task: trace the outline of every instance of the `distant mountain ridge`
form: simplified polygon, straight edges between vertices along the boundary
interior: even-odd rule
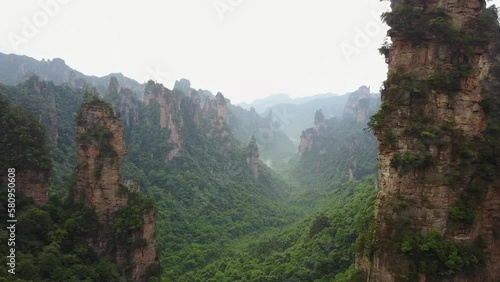
[[[335,97],[340,95],[332,93],[319,94],[310,96],[293,98],[288,95],[289,94],[282,93],[278,94],[274,94],[261,99],[257,99],[249,104],[244,102],[237,105],[245,109],[249,110],[252,106],[258,113],[263,113],[267,111],[274,106],[280,104],[301,104],[306,103],[313,100],[325,98]]]
[[[271,119],[275,122],[275,127],[279,127],[279,130],[286,134],[288,137],[298,145],[300,141],[298,138],[304,128],[308,128],[312,124],[314,124],[314,115],[317,110],[321,110],[326,119],[337,117],[342,117],[345,113],[345,106],[349,104],[349,98],[353,93],[356,97],[360,95],[366,98],[371,97],[375,99],[379,99],[379,93],[371,93],[370,87],[362,86],[355,91],[342,95],[326,94],[294,99],[294,103],[288,103],[276,104],[265,111],[262,115]]]
[[[43,59],[39,61],[28,56],[12,54],[5,54],[0,52],[0,83],[14,86],[24,81],[33,75],[37,75],[42,80],[54,82],[57,85],[68,84],[76,88],[82,88],[90,85],[96,88],[101,95],[105,94],[111,77],[116,77],[121,86],[131,89],[138,98],[142,100],[142,95],[144,91],[144,85],[132,79],[127,77],[120,73],[112,73],[102,77],[90,75],[86,75],[68,66],[63,59],[57,58],[50,60]]]

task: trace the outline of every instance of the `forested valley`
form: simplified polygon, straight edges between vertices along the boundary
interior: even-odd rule
[[[369,86],[357,86],[344,94],[325,93],[292,98],[286,94],[277,94],[236,105],[224,93],[194,88],[185,77],[169,85],[162,84],[160,68],[141,83],[118,72],[98,77],[71,68],[60,58],[38,60],[25,56],[0,53],[0,216],[7,228],[0,228],[0,281],[177,282],[263,281],[276,282],[329,281],[350,282],[373,281],[464,281],[479,282],[500,281],[500,248],[500,32],[497,7],[483,0],[441,0],[431,1],[381,1],[388,10],[367,24],[364,31],[356,27],[354,37],[371,43],[370,30],[385,22],[389,29],[377,55],[387,69],[386,79],[376,92]],[[304,79],[303,86],[331,85],[329,70],[337,69],[336,85],[361,77],[376,81],[362,71],[372,69],[368,58],[355,72],[336,57],[322,60],[318,66],[309,65],[309,57],[300,64],[295,43],[314,46],[306,56],[313,56],[331,42],[316,45],[312,39],[323,40],[322,21],[337,17],[315,17],[319,38],[308,27],[307,8],[322,13],[316,6],[288,6],[302,16],[288,16],[302,21],[299,29],[283,33],[274,12],[263,11],[259,20],[280,31],[255,26],[254,15],[249,22],[234,0],[230,6],[213,2],[221,22],[207,21],[207,34],[193,36],[184,29],[166,45],[155,45],[166,38],[121,42],[108,50],[113,56],[131,46],[156,50],[156,60],[171,48],[191,54],[182,57],[179,69],[194,68],[206,81],[218,80],[247,94],[257,89],[265,93],[284,80]],[[366,48],[337,41],[347,62],[355,55],[370,57]],[[229,48],[249,44],[261,44],[251,50],[265,56],[253,61]],[[224,22],[222,12],[241,13],[242,31]],[[148,8],[146,19],[162,19],[161,33],[169,20],[160,9]],[[192,55],[213,52],[204,63],[189,64]],[[238,78],[241,63],[258,67]],[[219,34],[219,44],[199,44],[213,35]],[[62,4],[57,0],[48,9],[56,15]],[[105,11],[106,21],[125,14]],[[182,4],[165,1],[167,6],[181,9]],[[140,30],[146,35],[154,24]],[[258,79],[262,71],[272,77]],[[173,68],[180,62],[170,56]],[[288,36],[286,45],[275,45]],[[328,84],[321,79],[328,72]]]
[[[86,238],[99,237],[97,230],[102,226],[91,206],[76,203],[72,195],[78,177],[77,152],[80,145],[76,139],[78,119],[86,105],[103,104],[112,109],[121,122],[127,152],[121,163],[121,185],[138,191],[139,200],[128,199],[137,209],[119,210],[129,215],[112,221],[112,242],[120,240],[121,227],[133,232],[145,221],[136,222],[135,214],[148,205],[154,205],[156,219],[155,234],[158,264],[147,271],[147,281],[332,281],[362,281],[363,275],[354,268],[356,252],[370,249],[375,194],[376,144],[373,134],[365,131],[368,118],[378,107],[378,96],[364,87],[340,100],[339,111],[326,113],[330,116],[326,119],[320,107],[314,117],[309,117],[311,129],[304,128],[298,148],[279,127],[280,120],[272,112],[260,115],[253,109],[247,110],[233,105],[220,94],[214,95],[206,91],[190,89],[188,80],[178,81],[172,90],[152,81],[146,84],[142,100],[139,94],[120,86],[117,78],[111,78],[103,95],[90,85],[75,87],[65,84],[59,85],[32,76],[15,86],[0,85],[2,101],[2,152],[2,171],[15,166],[17,171],[38,171],[47,176],[48,198],[41,202],[19,195],[17,207],[18,227],[17,281],[128,281],[130,268],[119,264],[113,256],[97,254]],[[99,128],[87,138],[107,138],[106,132]],[[7,259],[4,257],[2,266],[7,274]],[[9,235],[4,229],[1,236],[6,239]],[[263,136],[263,130],[273,136]]]

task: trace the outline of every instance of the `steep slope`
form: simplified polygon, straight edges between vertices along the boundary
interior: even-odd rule
[[[387,55],[389,66],[388,78],[384,85],[381,110],[371,119],[370,126],[375,130],[379,143],[379,191],[376,206],[375,252],[359,265],[368,273],[369,281],[399,281],[403,279],[418,281],[496,281],[500,275],[500,264],[498,227],[500,218],[500,200],[498,154],[498,92],[491,89],[491,84],[498,85],[498,77],[493,77],[498,65],[494,45],[499,35],[496,8],[485,9],[485,0],[435,0],[431,1],[392,1],[392,11],[382,15],[391,28],[389,32],[393,44],[380,50]]]

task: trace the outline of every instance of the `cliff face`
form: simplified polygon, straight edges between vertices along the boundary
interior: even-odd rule
[[[105,104],[98,101],[93,103],[86,103],[81,110],[77,120],[76,138],[77,142],[77,159],[76,188],[74,195],[76,201],[96,208],[97,215],[99,220],[104,223],[108,223],[111,219],[112,214],[127,204],[127,197],[118,194],[121,174],[120,169],[121,162],[126,153],[125,143],[123,137],[123,130],[120,120],[116,118],[111,108]]]
[[[98,232],[97,238],[88,238],[87,242],[96,252],[100,256],[107,256],[114,260],[120,267],[127,268],[132,281],[146,281],[147,271],[158,263],[156,252],[156,244],[154,236],[155,216],[154,209],[142,199],[139,191],[133,191],[120,183],[121,171],[121,162],[126,153],[121,121],[116,117],[111,106],[96,98],[90,98],[94,100],[84,103],[77,118],[76,140],[77,146],[77,160],[76,185],[71,194],[76,202],[82,202],[86,205],[95,209],[101,227]],[[138,226],[131,228],[125,223],[132,218],[142,218],[142,223]]]
[[[257,144],[255,136],[252,136],[252,138],[247,148],[247,164],[249,169],[255,177],[256,178],[258,179],[259,175],[259,153]]]
[[[121,117],[125,131],[130,130],[138,120],[139,116],[138,101],[135,94],[129,88],[125,88],[120,86],[117,78],[113,76],[110,80],[107,92],[108,97],[112,100],[115,105],[116,105]]]
[[[228,103],[224,97],[221,93],[217,93],[215,100],[207,100],[204,105],[203,110],[203,115],[209,119],[208,125],[208,129],[205,135],[210,138],[225,138],[230,136],[231,134],[227,126],[226,126],[229,117],[228,112],[227,105]]]
[[[183,125],[183,120],[181,114],[181,106],[182,92],[176,91],[172,91],[164,87],[160,84],[156,84],[151,81],[146,85],[144,96],[144,102],[147,107],[154,100],[160,107],[160,128],[168,128],[170,131],[170,136],[168,141],[173,147],[169,152],[165,159],[170,160],[181,155],[183,151],[184,141],[181,135],[181,129]]]
[[[309,128],[307,129],[302,131],[302,133],[300,137],[300,141],[298,149],[298,157],[299,161],[303,157],[304,153],[309,152],[311,151],[313,147],[314,141],[317,135],[317,132],[315,128]]]
[[[491,68],[492,60],[488,54],[489,26],[498,26],[497,22],[489,17],[483,0],[468,0],[398,1],[393,0],[392,12],[385,14],[384,18],[391,28],[389,32],[393,43],[386,53],[389,65],[388,78],[384,85],[381,110],[371,119],[369,126],[374,129],[379,142],[378,168],[378,182],[380,189],[376,204],[376,215],[375,250],[370,259],[371,263],[365,266],[369,281],[398,281],[403,278],[424,281],[447,279],[455,281],[493,281],[500,277],[499,244],[495,229],[500,217],[499,207],[498,166],[485,156],[484,148],[494,148],[486,130],[491,120],[484,107],[486,83]],[[434,242],[432,248],[424,247],[430,242]]]
[[[156,216],[155,212],[152,210],[143,214],[143,227],[138,231],[134,233],[133,238],[134,241],[140,241],[144,242],[142,247],[138,247],[134,249],[131,256],[131,261],[135,264],[131,271],[132,281],[144,281],[144,277],[146,273],[150,267],[158,265],[158,258],[156,252],[155,230]]]

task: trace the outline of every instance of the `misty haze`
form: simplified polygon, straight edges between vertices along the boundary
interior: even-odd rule
[[[16,1],[0,0],[0,168],[1,206],[0,281],[64,282],[68,281],[199,282],[245,281],[308,282],[420,281],[500,282],[500,33],[497,1],[473,0],[362,0],[345,3],[323,0],[314,1],[212,0],[81,1],[61,0]]]

